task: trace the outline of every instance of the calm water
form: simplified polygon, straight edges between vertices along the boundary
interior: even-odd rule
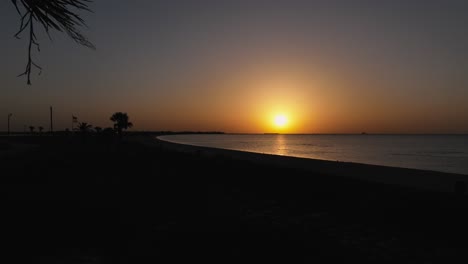
[[[464,174],[468,174],[468,135],[270,135],[258,134],[254,135],[222,134],[190,134],[188,135],[173,135],[160,137],[161,139],[173,142],[194,145],[280,155],[318,159],[344,161],[429,170]]]

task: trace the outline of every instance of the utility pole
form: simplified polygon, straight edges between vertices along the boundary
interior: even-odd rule
[[[53,133],[53,113],[52,106],[50,106],[50,131],[52,135]]]
[[[8,121],[7,132],[8,130],[7,135],[10,135],[10,119],[12,115],[12,113],[9,113],[8,116]]]

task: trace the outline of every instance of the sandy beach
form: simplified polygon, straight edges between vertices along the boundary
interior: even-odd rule
[[[214,152],[210,149],[187,148],[157,141],[154,135],[129,135],[122,140],[94,137],[20,137],[8,140],[9,145],[33,144],[37,147],[12,155],[1,155],[2,177],[1,183],[2,227],[2,238],[7,246],[2,248],[9,263],[140,263],[146,262],[177,263],[191,261],[200,261],[214,263],[262,263],[274,261],[294,263],[342,263],[352,261],[362,263],[452,263],[465,255],[468,244],[466,240],[468,234],[467,197],[454,191],[454,178],[440,183],[447,191],[437,191],[426,188],[403,187],[393,182],[369,181],[367,177],[389,179],[381,168],[369,170],[368,175],[361,175],[362,165],[348,171],[352,164],[346,164],[346,174],[330,173],[328,165],[323,163],[315,170],[292,163],[283,158],[269,157],[267,162],[241,158],[224,152]],[[396,179],[406,179],[398,169],[386,172]],[[12,147],[4,147],[2,151],[11,151]]]

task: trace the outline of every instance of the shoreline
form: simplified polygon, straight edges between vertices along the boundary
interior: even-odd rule
[[[466,238],[468,234],[467,196],[441,192],[425,191],[393,185],[336,176],[327,171],[327,162],[306,160],[310,170],[293,167],[299,159],[177,144],[158,140],[154,134],[111,141],[102,137],[32,137],[13,140],[18,143],[34,143],[38,146],[20,154],[3,158],[4,165],[0,204],[4,210],[4,240],[9,242],[5,250],[11,263],[78,263],[77,258],[94,258],[100,263],[124,263],[164,261],[173,263],[192,261],[196,259],[211,263],[238,263],[249,259],[253,262],[297,262],[343,263],[349,261],[363,263],[438,263],[454,262],[464,256],[468,245]],[[336,162],[329,165],[336,169]]]
[[[180,152],[191,153],[206,156],[223,156],[238,160],[246,161],[264,165],[274,165],[284,168],[297,169],[312,173],[317,173],[330,176],[337,176],[367,181],[401,186],[430,191],[449,193],[459,192],[465,194],[466,187],[468,184],[468,175],[425,170],[358,163],[353,162],[333,161],[277,155],[234,150],[191,145],[166,141],[156,136],[155,139],[157,144],[161,147]]]

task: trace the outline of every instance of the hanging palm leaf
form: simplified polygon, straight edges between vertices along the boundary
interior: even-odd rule
[[[32,59],[31,55],[33,46],[37,47],[38,51],[40,51],[35,32],[35,26],[38,22],[50,37],[49,33],[50,29],[56,30],[60,32],[64,32],[76,42],[89,48],[95,49],[94,45],[78,30],[78,27],[86,25],[84,21],[73,9],[92,12],[87,5],[93,0],[11,0],[16,9],[21,17],[21,21],[20,27],[15,37],[19,38],[23,32],[28,31],[29,42],[28,53],[28,62],[25,71],[18,76],[27,75],[27,84],[31,84],[30,77],[32,66],[41,69]]]

